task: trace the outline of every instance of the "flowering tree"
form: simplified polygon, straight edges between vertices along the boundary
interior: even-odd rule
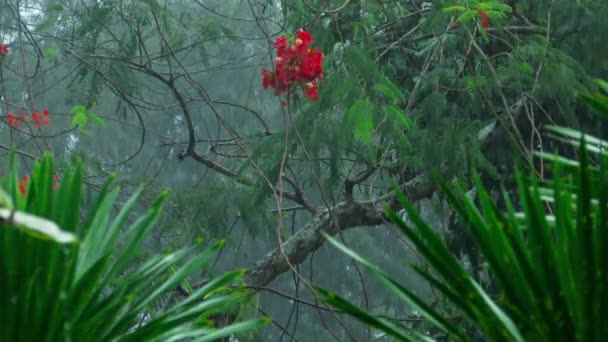
[[[369,331],[342,318],[311,300],[310,279],[360,300],[363,306],[415,320],[406,309],[393,305],[356,265],[326,248],[322,231],[341,237],[352,247],[370,250],[371,258],[401,275],[402,242],[386,225],[385,206],[400,208],[390,185],[394,184],[430,216],[441,204],[427,178],[430,169],[439,169],[444,177],[468,179],[473,164],[488,188],[514,187],[508,180],[516,158],[524,165],[537,166],[541,177],[548,171],[543,163],[533,159],[531,151],[558,148],[542,138],[542,127],[549,122],[573,122],[600,131],[573,99],[572,92],[584,93],[595,88],[583,70],[597,77],[606,72],[603,54],[606,9],[601,2],[585,1],[554,4],[550,1],[457,0],[444,2],[412,1],[331,1],[238,2],[217,0],[176,4],[159,1],[131,2],[118,0],[62,6],[35,0],[26,8],[10,2],[0,5],[3,43],[11,47],[0,59],[0,150],[14,148],[22,162],[21,176],[31,175],[32,163],[45,150],[53,150],[59,163],[59,181],[67,161],[86,156],[87,190],[96,191],[107,173],[119,173],[127,192],[136,182],[148,185],[141,202],[149,201],[164,187],[174,188],[162,227],[148,238],[156,250],[187,244],[202,237],[207,241],[228,237],[230,247],[211,270],[246,267],[246,281],[253,291],[261,291],[259,308],[275,317],[275,330],[268,330],[264,337],[294,334],[299,339],[310,326],[326,326],[320,340],[366,335]],[[481,262],[449,211],[435,217],[449,233],[449,246],[476,267]],[[298,305],[284,305],[282,294]],[[53,111],[45,119],[43,107]]]
[[[314,101],[318,100],[318,84],[322,79],[321,75],[323,71],[322,60],[323,62],[323,55],[318,49],[314,49],[309,46],[314,42],[309,32],[301,30],[296,33],[295,39],[289,40],[287,36],[279,36],[273,44],[276,49],[277,56],[274,60],[274,71],[266,69],[262,70],[264,89],[273,88],[276,95],[292,92],[297,88],[302,88],[304,95]]]

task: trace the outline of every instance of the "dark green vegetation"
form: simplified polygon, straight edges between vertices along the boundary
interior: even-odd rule
[[[429,306],[423,298],[414,294],[375,265],[333,239],[332,243],[349,255],[363,264],[403,302],[416,308],[435,326],[456,340],[469,341],[471,335],[479,333],[490,341],[603,341],[608,339],[608,326],[604,323],[608,312],[608,252],[605,247],[608,241],[608,155],[605,150],[608,142],[567,128],[552,126],[548,128],[554,137],[576,147],[579,154],[578,161],[551,154],[541,154],[549,163],[553,176],[542,181],[533,174],[531,180],[517,173],[518,198],[522,208],[520,212],[515,210],[508,193],[504,191],[506,210],[498,209],[478,177],[474,177],[477,199],[470,199],[462,187],[455,191],[450,184],[440,181],[440,186],[448,201],[468,228],[487,263],[487,272],[498,289],[486,290],[464,267],[404,196],[399,197],[412,222],[406,223],[390,209],[388,214],[401,232],[409,238],[429,267],[414,266],[415,270],[434,287],[447,304],[442,310]],[[400,340],[419,340],[427,337],[416,330],[379,316],[375,317],[332,293],[321,289],[325,301]],[[597,94],[586,100],[598,109],[604,118],[608,120],[608,96]],[[470,324],[468,330],[449,318],[455,314],[465,316]],[[608,83],[599,82],[608,90]]]
[[[403,217],[397,187],[441,236],[449,250],[432,249],[450,261],[453,254],[472,277],[527,338],[527,328],[519,324],[518,307],[507,308],[507,287],[500,276],[486,276],[493,262],[478,242],[469,222],[472,208],[451,185],[458,179],[462,190],[468,193],[485,218],[496,216],[515,227],[509,212],[527,212],[535,194],[519,188],[535,184],[526,176],[534,173],[545,200],[554,194],[555,161],[533,155],[553,152],[573,161],[582,160],[578,148],[564,140],[565,130],[551,132],[560,139],[550,138],[547,126],[561,126],[605,138],[605,125],[575,95],[589,96],[600,89],[593,78],[607,79],[608,7],[602,0],[441,0],[211,0],[207,1],[129,0],[7,0],[0,3],[0,40],[10,48],[0,60],[0,169],[4,178],[10,173],[9,152],[13,146],[20,161],[17,179],[34,176],[34,164],[46,151],[53,154],[61,187],[72,165],[82,165],[82,208],[67,227],[63,218],[20,207],[34,215],[50,218],[67,232],[85,224],[107,177],[114,172],[121,189],[110,212],[111,223],[130,197],[142,187],[125,228],[155,205],[158,194],[169,188],[162,215],[136,251],[119,239],[103,246],[133,256],[116,279],[121,280],[145,266],[148,260],[186,249],[192,250],[152,281],[162,283],[222,241],[226,241],[221,253],[183,277],[184,281],[144,307],[151,317],[160,317],[216,277],[244,268],[243,280],[250,294],[227,320],[272,317],[272,325],[239,335],[239,341],[326,340],[384,341],[389,337],[320,302],[314,286],[329,289],[358,306],[442,339],[446,335],[417,310],[399,300],[365,268],[326,242],[323,232],[360,253],[413,293],[428,299],[425,303],[438,313],[450,313],[447,324],[472,337],[489,331],[477,328],[467,312],[458,310],[407,265],[427,266],[385,211],[387,206]],[[326,59],[317,103],[301,97],[282,107],[280,99],[262,88],[261,70],[273,64],[275,37],[305,27]],[[575,192],[580,173],[566,165],[559,169],[565,191]],[[459,199],[455,202],[429,177],[435,170]],[[560,260],[572,257],[555,248],[556,258],[547,261],[567,269]],[[524,268],[522,278],[531,283],[544,277]],[[527,297],[546,289],[540,279]],[[49,117],[29,116],[48,107]],[[62,206],[36,199],[37,206]],[[80,248],[87,237],[76,230]],[[523,241],[541,239],[524,232]],[[13,188],[9,192],[18,203],[20,194]],[[545,295],[554,298],[554,283]],[[586,148],[599,148],[589,140]]]
[[[103,186],[85,218],[80,218],[81,195],[83,171],[81,167],[66,170],[57,189],[53,190],[53,159],[46,154],[40,163],[36,162],[26,196],[22,196],[19,188],[16,163],[2,185],[9,192],[2,195],[16,201],[6,201],[0,212],[0,308],[0,339],[6,341],[167,341],[193,336],[199,341],[211,341],[262,325],[263,321],[248,321],[216,330],[206,320],[213,318],[213,313],[229,310],[245,298],[245,293],[229,288],[243,273],[235,271],[210,280],[194,292],[186,278],[215,256],[220,246],[203,249],[191,247],[149,257],[134,266],[143,241],[158,221],[166,194],[159,197],[143,215],[130,224],[129,218],[141,195],[141,189],[127,199],[115,217],[113,210],[119,190],[109,181]],[[184,287],[189,297],[162,311],[151,310],[153,304],[180,285]]]

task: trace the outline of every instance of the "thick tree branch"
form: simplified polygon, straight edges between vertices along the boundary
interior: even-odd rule
[[[353,191],[355,186],[361,183],[371,176],[375,172],[376,168],[370,165],[366,170],[362,171],[352,178],[348,177],[344,183],[344,195],[347,201],[353,201]]]
[[[245,276],[245,281],[248,286],[257,287],[266,286],[280,275],[290,269],[289,264],[294,265],[301,263],[313,252],[320,248],[325,241],[322,233],[324,232],[330,235],[335,235],[342,231],[363,226],[377,226],[386,223],[385,208],[390,207],[395,210],[399,208],[399,204],[395,194],[391,192],[383,197],[367,201],[353,201],[350,197],[330,208],[326,208],[315,215],[313,220],[307,224],[294,235],[283,243],[281,248],[276,248],[248,270]],[[420,175],[401,185],[399,191],[404,194],[413,203],[432,195],[435,188],[433,184],[426,175]],[[478,138],[481,144],[481,149],[486,150],[490,147],[505,143],[510,137],[507,133],[508,128],[499,124],[501,120],[496,120],[494,124],[479,132]],[[521,115],[521,110],[526,100],[525,96],[508,108],[508,112],[502,115],[511,115],[517,120]]]
[[[337,234],[341,231],[363,226],[377,226],[385,223],[387,219],[385,215],[385,209],[388,205],[393,208],[397,207],[397,201],[394,195],[390,194],[378,200],[361,202],[344,201],[329,209],[324,210],[314,217],[312,221],[306,225],[294,235],[283,243],[284,256],[278,247],[248,270],[245,276],[245,282],[250,286],[265,286],[281,274],[289,270],[288,257],[291,264],[298,264],[304,261],[308,255],[320,248],[325,241],[322,232],[332,235]],[[433,193],[433,187],[424,176],[419,176],[402,186],[400,190],[413,202],[420,200],[429,196]]]

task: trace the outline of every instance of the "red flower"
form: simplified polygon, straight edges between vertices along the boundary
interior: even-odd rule
[[[22,180],[18,180],[18,184],[19,190],[23,198],[26,195],[29,182],[29,176],[25,175]],[[55,190],[58,189],[59,185],[58,180],[59,182],[59,178],[57,174],[54,174],[52,178],[53,180],[52,188]]]
[[[279,55],[283,55],[287,48],[287,37],[283,36],[279,36],[281,37],[278,37],[273,45],[277,50],[277,54]]]
[[[300,68],[298,76],[298,81],[312,81],[319,77],[323,71],[322,64],[323,56],[320,51],[316,50],[308,49],[307,53],[304,56],[300,64]]]
[[[19,120],[18,119],[12,112],[8,112],[8,117],[7,121],[10,126],[14,128],[18,128],[19,124]]]
[[[31,116],[35,126],[38,127],[44,126],[48,126],[50,125],[50,121],[48,118],[50,112],[48,109],[44,109],[41,113],[36,112],[32,112]]]
[[[54,174],[53,177],[53,183],[52,187],[54,190],[58,189],[59,185],[58,182],[58,178],[57,174]]]
[[[41,112],[37,112],[35,111],[30,114],[31,118],[35,127],[49,126],[50,122],[49,118],[50,112],[48,109],[45,109]],[[19,128],[20,123],[26,123],[26,117],[23,113],[21,109],[18,110],[19,115],[17,117],[13,112],[8,112],[7,117],[7,123],[12,127],[16,129]]]
[[[321,81],[323,55],[318,49],[309,48],[309,45],[313,43],[312,37],[309,32],[301,30],[296,33],[295,39],[292,42],[285,36],[278,37],[273,45],[277,50],[277,56],[274,61],[274,71],[266,69],[262,70],[263,81],[262,84],[264,89],[273,88],[276,95],[280,95],[289,91],[295,85],[305,85],[303,89],[306,96],[313,100],[318,99],[318,93],[317,82]]]
[[[32,112],[31,116],[34,122],[34,124],[36,127],[40,127],[41,126],[41,122],[39,118],[39,114],[36,112]]]
[[[29,178],[26,174],[23,178],[23,180],[19,180],[18,182],[18,186],[21,193],[22,197],[26,197],[25,196],[27,192],[27,186],[29,179]]]
[[[0,44],[0,56],[7,56],[9,52],[9,48],[8,45],[4,44]]]
[[[313,43],[312,37],[310,33],[306,31],[302,30],[301,30],[297,32],[295,42],[294,40],[294,45],[292,46],[292,50],[296,51],[301,54],[305,52],[309,49],[309,44]]]
[[[309,98],[314,101],[316,101],[318,98],[318,86],[316,85],[311,82],[304,84],[304,94]]]
[[[479,9],[477,11],[481,21],[482,26],[485,28],[490,28],[489,19],[490,18],[487,12],[483,10]]]
[[[297,39],[300,39],[305,46],[308,47],[309,44],[314,42],[310,33],[306,31],[302,30],[299,30],[296,35]]]
[[[267,69],[263,69],[262,71],[263,79],[263,87],[265,90],[269,88],[271,85],[273,81],[273,78],[272,71],[271,71]]]

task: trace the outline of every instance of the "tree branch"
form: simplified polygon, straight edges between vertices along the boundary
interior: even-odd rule
[[[344,201],[339,203],[330,209],[326,209],[317,214],[311,222],[306,225],[294,235],[283,243],[284,256],[278,247],[271,252],[246,272],[245,281],[248,286],[259,287],[267,285],[281,274],[289,270],[289,265],[286,259],[293,265],[303,262],[307,256],[321,247],[326,240],[321,233],[325,232],[330,235],[335,235],[345,230],[363,226],[377,226],[386,223],[385,207],[397,208],[398,204],[395,194],[390,194],[380,199],[360,202]],[[434,188],[427,180],[425,176],[419,176],[404,184],[400,189],[410,200],[414,202],[430,196],[433,192]]]
[[[371,227],[385,224],[388,219],[385,214],[385,208],[389,207],[394,210],[399,209],[399,204],[394,191],[382,197],[366,201],[353,201],[350,197],[332,207],[323,209],[316,214],[311,222],[307,224],[294,235],[283,243],[281,248],[276,248],[255,264],[247,271],[244,279],[246,284],[253,287],[262,287],[267,285],[283,273],[290,269],[289,264],[294,265],[302,263],[310,254],[320,248],[325,241],[322,233],[324,232],[330,235],[335,235],[342,231],[358,227],[366,226]],[[426,175],[422,174],[401,185],[399,189],[412,203],[431,196],[436,188]],[[489,130],[480,131],[478,137],[480,141],[482,151],[508,140],[507,127],[498,124],[502,121],[496,120]],[[513,115],[516,121],[520,116],[521,110],[526,100],[524,96],[508,108],[508,112],[502,115]],[[368,172],[362,172],[361,177],[365,176]]]

